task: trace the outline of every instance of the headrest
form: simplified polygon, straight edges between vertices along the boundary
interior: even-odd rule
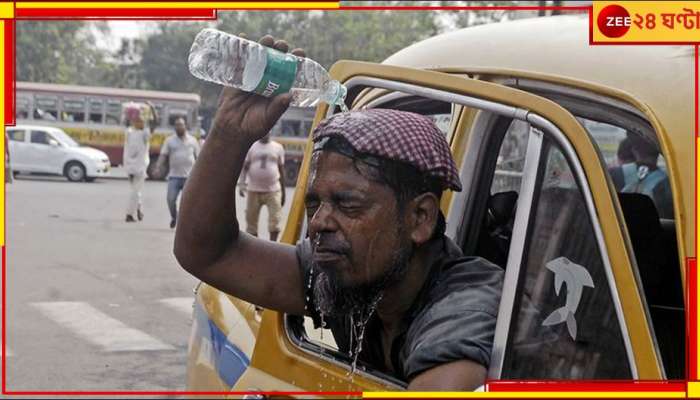
[[[657,209],[652,199],[647,195],[636,193],[618,193],[619,201],[632,239],[646,237],[652,237],[658,235],[662,229]]]
[[[508,223],[513,215],[517,201],[518,193],[514,191],[508,191],[491,195],[488,201],[488,208],[490,211],[494,220],[493,222],[497,225],[502,225]]]

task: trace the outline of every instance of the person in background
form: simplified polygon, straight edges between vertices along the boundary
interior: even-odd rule
[[[188,133],[185,119],[180,117],[175,120],[175,134],[167,138],[163,144],[157,164],[156,171],[157,175],[162,175],[165,161],[169,164],[167,198],[167,202],[171,217],[170,228],[175,228],[177,219],[177,199],[183,188],[198,155],[200,150],[200,146],[196,138]]]
[[[672,195],[670,183],[667,173],[658,166],[660,152],[657,144],[653,143],[648,139],[641,136],[632,135],[627,138],[631,140],[631,148],[635,158],[636,176],[632,182],[627,183],[620,192],[627,193],[637,193],[647,195],[653,200],[660,218],[669,219],[674,219]]]
[[[628,136],[619,143],[617,154],[617,165],[609,169],[616,191],[620,192],[625,186],[638,181],[637,174],[637,167],[634,154],[632,150],[632,141]]]
[[[127,223],[132,222],[141,221],[143,217],[141,193],[147,173],[147,168],[150,160],[149,153],[149,142],[153,131],[157,125],[157,117],[155,109],[150,103],[138,105],[129,105],[129,109],[125,110],[127,114],[127,125],[123,155],[123,165],[127,173],[130,185],[131,191],[127,207],[125,220]],[[150,122],[148,128],[146,126],[146,121]]]
[[[242,197],[247,197],[246,212],[246,232],[254,236],[258,236],[258,230],[259,214],[262,206],[266,206],[268,211],[268,230],[270,240],[276,241],[279,235],[282,207],[285,203],[284,178],[284,147],[277,142],[271,140],[268,134],[253,144],[246,157],[239,185],[239,192]]]

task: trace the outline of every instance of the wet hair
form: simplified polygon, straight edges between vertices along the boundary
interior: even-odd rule
[[[442,183],[436,178],[423,173],[413,166],[407,163],[359,152],[344,138],[339,136],[331,136],[319,140],[314,147],[314,152],[321,150],[335,152],[352,159],[355,170],[366,179],[388,186],[395,194],[399,210],[403,211],[409,201],[424,193],[433,193],[440,201],[442,193]],[[441,210],[439,210],[438,218],[431,239],[438,238],[444,234],[446,227],[446,222]]]

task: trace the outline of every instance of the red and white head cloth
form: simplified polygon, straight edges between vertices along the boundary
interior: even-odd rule
[[[461,191],[462,187],[455,163],[444,135],[430,118],[416,113],[384,109],[370,109],[336,114],[322,121],[313,132],[312,139],[316,143],[327,137],[337,136],[343,138],[359,153],[406,163],[411,165],[424,174],[439,181],[443,189],[450,189],[454,191]]]

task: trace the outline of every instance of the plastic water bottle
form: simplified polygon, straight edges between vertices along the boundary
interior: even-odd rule
[[[319,100],[346,109],[344,101],[347,90],[340,82],[331,79],[327,71],[319,64],[311,59],[294,56],[215,29],[204,29],[196,36],[191,48],[188,61],[190,72],[197,78],[269,97],[289,92],[293,95],[291,106],[314,107]]]

